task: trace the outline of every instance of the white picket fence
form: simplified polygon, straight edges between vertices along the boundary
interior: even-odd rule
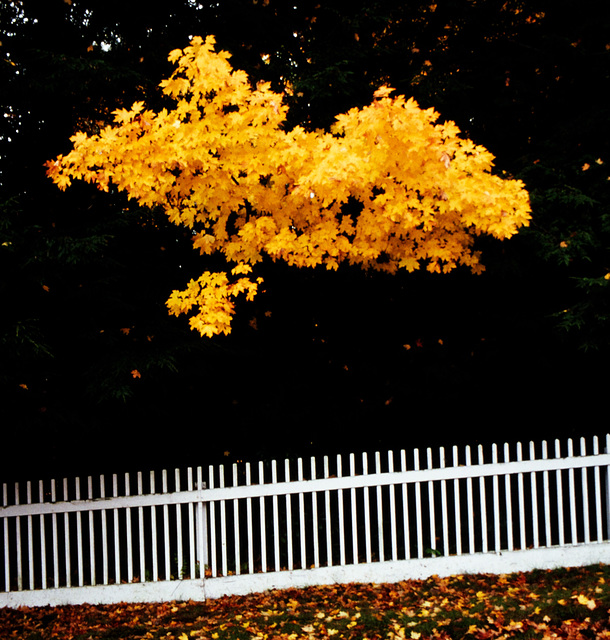
[[[576,566],[610,562],[610,435],[605,435],[605,452],[600,452],[598,437],[581,440],[575,454],[572,440],[556,442],[550,453],[546,442],[530,443],[525,453],[521,444],[457,449],[427,449],[423,460],[419,451],[356,456],[277,462],[210,467],[205,478],[202,468],[156,474],[92,479],[18,485],[11,491],[3,484],[0,530],[4,545],[0,565],[0,607],[201,599],[268,589],[351,582],[391,582],[411,578],[474,572],[498,573],[561,566]]]

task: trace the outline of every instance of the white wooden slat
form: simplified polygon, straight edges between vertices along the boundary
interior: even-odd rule
[[[218,577],[217,548],[216,519],[216,509],[217,505],[214,503],[210,505],[210,553],[211,557],[210,559],[211,577]],[[214,489],[214,474],[213,467],[210,465],[208,476],[210,489]],[[199,531],[199,524],[197,528]]]
[[[114,578],[115,584],[121,584],[120,551],[121,548],[120,543],[119,516],[119,509],[114,509],[113,513],[114,535],[114,555],[115,559]],[[112,478],[113,492],[113,497],[118,497],[118,478],[116,474],[113,474]]]
[[[606,527],[607,539],[610,539],[610,465],[608,465],[605,472],[606,484],[605,490],[606,500]],[[605,454],[610,454],[610,434],[606,434],[605,445]]]
[[[352,487],[350,490],[352,525],[352,547],[353,563],[354,565],[358,564],[358,537],[357,514],[356,489]],[[355,463],[355,456],[352,452],[349,459],[350,461],[350,468],[349,477],[352,478],[356,476]]]
[[[473,491],[473,479],[470,477],[466,479],[467,487],[467,507],[468,529],[468,553],[471,554],[475,552],[475,531],[474,514]],[[468,467],[472,466],[471,451],[470,446],[465,446],[465,465]]]
[[[78,582],[78,586],[84,586],[84,566],[83,551],[84,553],[83,544],[83,526],[81,514],[79,511],[76,516],[77,550],[77,560]],[[75,496],[76,500],[80,500],[80,478],[75,478]]]
[[[267,573],[267,552],[266,529],[265,499],[262,495],[259,499],[260,527],[261,547],[261,569],[263,573]],[[264,485],[264,468],[262,460],[259,464],[259,484]]]
[[[221,560],[221,575],[226,576],[228,575],[227,557],[227,538],[226,515],[226,500],[222,500],[219,505],[220,513],[220,538]],[[219,470],[219,487],[221,488],[225,487],[224,465],[220,465]]]
[[[40,534],[40,556],[41,578],[41,589],[47,589],[47,577],[46,554],[46,537],[44,516],[42,513],[39,520]],[[39,483],[39,503],[43,503],[45,501],[44,490],[44,484],[42,480]]]
[[[494,551],[499,552],[501,548],[500,531],[500,515],[499,492],[499,479],[498,474],[494,474],[492,482],[493,500],[494,533]],[[497,446],[494,442],[492,446],[492,465],[498,465],[498,455]]]
[[[434,481],[428,481],[428,497],[429,525],[430,545],[430,549],[436,549],[436,523],[434,487]],[[433,469],[432,449],[428,447],[427,450],[427,469]]]
[[[371,540],[370,508],[369,494],[370,487],[364,488],[364,504],[363,511],[364,509],[365,532],[365,543],[366,563],[370,563],[372,561]],[[363,475],[368,475],[368,458],[366,453],[362,453]]]
[[[405,551],[405,559],[411,559],[410,546],[410,523],[408,503],[408,492],[406,483],[402,483],[401,487],[402,491],[403,526],[403,535]],[[401,449],[400,456],[401,464],[400,462],[401,472],[405,473],[407,470],[406,451]]]
[[[103,585],[108,585],[108,546],[106,509],[101,512],[102,538],[102,559]],[[100,497],[101,499],[105,498],[105,483],[104,476],[100,475]]]
[[[416,523],[417,549],[417,558],[424,558],[423,537],[422,506],[421,501],[421,482],[415,482],[415,493],[416,511],[415,509]],[[420,469],[419,454],[419,449],[414,449],[414,470],[417,471]]]
[[[552,543],[551,536],[550,500],[549,470],[543,470],[543,507],[544,505],[543,513],[545,525],[545,547],[550,547]],[[542,460],[548,460],[548,450],[547,441],[542,441]]]
[[[558,524],[559,530],[559,546],[565,546],[565,528],[563,498],[563,483],[562,472],[558,469],[556,473],[557,493],[556,491],[557,501]],[[561,457],[560,442],[557,438],[555,441],[555,457],[557,458]]]
[[[28,558],[28,574],[29,588],[30,590],[34,589],[34,561],[33,538],[33,523],[32,516],[30,513],[27,517],[27,536]],[[29,480],[26,484],[26,500],[28,505],[32,505],[31,487],[31,483]]]
[[[594,469],[595,505],[596,533],[596,542],[602,542],[603,538],[602,521],[602,495],[601,480],[600,467],[596,466]],[[597,435],[593,439],[593,455],[599,455],[599,441]]]
[[[325,510],[326,532],[326,552],[327,566],[333,566],[332,557],[332,528],[330,504],[330,491],[326,490],[324,493]],[[327,479],[330,477],[328,456],[324,456],[324,478]]]
[[[312,522],[314,565],[315,568],[319,568],[320,564],[319,555],[319,537],[318,514],[318,496],[317,492],[311,492],[312,510]],[[310,461],[311,479],[317,479],[316,470],[316,462],[314,457],[310,457]]]
[[[138,509],[138,530],[139,552],[139,572],[140,570],[139,579],[141,583],[146,582],[145,554],[144,537],[144,513],[143,508],[141,505]],[[139,496],[143,495],[143,480],[141,472],[137,472],[137,495]]]
[[[9,522],[8,518],[3,518],[4,542],[4,567],[5,589],[6,592],[10,591],[10,563],[9,559],[10,555],[9,536]],[[3,485],[3,506],[8,506],[8,487],[5,482]]]
[[[57,518],[57,514],[53,513],[51,516],[51,537],[52,545],[53,567],[53,586],[56,587],[60,586],[59,573],[59,548],[58,537]],[[56,486],[55,479],[51,479],[51,501],[56,502]]]
[[[578,540],[577,517],[576,510],[575,483],[575,470],[571,468],[568,472],[569,498],[570,510],[570,527],[571,531],[570,540],[570,544],[576,544]],[[573,441],[570,437],[568,441],[568,456],[574,458]]]
[[[587,469],[581,469],[581,479],[582,501],[583,506],[582,511],[583,520],[584,540],[585,544],[591,543],[590,526],[589,499]],[[586,447],[585,438],[580,438],[580,455],[584,457],[586,455]]]
[[[377,484],[376,491],[377,528],[378,534],[378,560],[383,561],[385,560],[383,511],[382,494],[382,486]],[[380,452],[375,452],[375,468],[377,474],[381,473],[381,461]]]
[[[247,517],[248,547],[248,570],[250,574],[254,573],[254,536],[253,523],[252,502],[252,498],[248,497],[246,500]],[[246,486],[251,486],[251,470],[250,463],[246,463]]]
[[[530,472],[530,486],[532,510],[532,524],[533,546],[534,549],[540,548],[539,527],[538,497],[537,482],[537,477],[536,472]],[[530,460],[535,459],[535,445],[533,441],[530,441],[529,448],[529,456]]]
[[[280,571],[280,545],[279,522],[278,497],[279,496],[275,495],[272,498],[273,528],[274,533],[273,537],[274,557],[274,567],[275,571]],[[272,459],[271,468],[272,477],[271,482],[276,485],[278,481],[277,476],[277,461]]]
[[[442,520],[443,552],[444,556],[449,556],[449,528],[448,509],[447,486],[447,482],[444,478],[441,482],[441,508]],[[442,446],[439,449],[439,467],[444,469],[446,465],[445,450]]]
[[[397,487],[395,486],[389,486],[390,514],[391,549],[391,556],[393,561],[398,560],[397,535],[397,522],[395,498]],[[394,464],[393,451],[388,451],[388,472],[394,472]]]
[[[292,525],[292,509],[291,494],[287,494],[285,498],[286,504],[286,527],[287,549],[287,570],[292,571],[294,567],[294,550],[293,545],[294,545]],[[284,478],[286,482],[290,482],[290,463],[288,459],[285,459],[284,466]]]
[[[94,515],[93,511],[89,511],[89,551],[90,573],[90,579],[91,585],[96,585],[95,550],[94,521]],[[93,498],[92,476],[88,476],[87,481],[87,485],[88,499],[92,500]]]
[[[479,481],[480,507],[481,519],[482,541],[482,553],[488,553],[488,531],[487,508],[486,489],[485,478],[480,476]],[[478,445],[478,450],[477,459],[478,465],[484,465],[484,451],[482,445]]]
[[[345,528],[344,499],[344,495],[343,490],[339,489],[337,494],[338,504],[338,519],[339,541],[339,562],[340,566],[345,566],[346,562],[346,537],[347,533]],[[343,473],[342,466],[342,457],[338,453],[336,465],[337,473],[337,477],[342,477]]]
[[[307,569],[306,546],[305,508],[304,493],[300,491],[299,496],[299,517],[300,539],[301,569]],[[303,464],[302,458],[297,459],[297,474],[298,482],[302,483],[304,479]]]
[[[211,528],[208,527],[208,510],[207,505],[199,501],[197,505],[197,515],[196,519],[197,527],[196,539],[197,549],[196,568],[198,562],[199,572],[199,577],[204,578],[206,567],[209,563],[208,550],[208,543]],[[203,480],[203,468],[198,466],[196,472],[196,483],[197,491],[201,491],[205,488],[205,484]],[[192,577],[195,578],[197,574],[197,568]]]
[[[127,581],[132,584],[134,577],[134,564],[133,549],[131,508],[127,507],[125,516],[126,528],[126,538],[127,560]],[[129,473],[125,473],[125,495],[130,496],[130,477]]]
[[[462,555],[463,551],[462,544],[462,528],[461,505],[461,496],[459,479],[455,478],[453,482],[454,507],[456,542],[456,555]],[[459,455],[457,446],[452,446],[453,469],[459,467]]]
[[[183,532],[182,531],[182,505],[176,503],[175,507],[176,521],[176,547],[177,569],[176,578],[181,579],[185,578],[184,563]],[[180,470],[175,468],[174,477],[174,483],[175,491],[178,492],[181,490],[181,483]]]
[[[235,575],[240,575],[241,571],[240,546],[240,530],[239,507],[239,503],[238,499],[233,499],[233,518],[234,540]],[[238,470],[237,465],[235,462],[232,466],[232,482],[233,486],[239,486],[238,477]]]
[[[170,580],[171,576],[170,553],[171,549],[170,545],[169,522],[169,504],[164,504],[162,508],[163,530],[164,542],[163,540],[164,556],[164,566],[165,570],[164,575],[164,580]],[[168,492],[167,475],[167,470],[163,469],[162,472],[162,493],[166,496]]]
[[[69,514],[65,512],[64,519],[65,555],[66,577],[66,586],[71,588],[71,540],[69,524]],[[66,502],[69,498],[68,479],[64,477],[63,482],[63,497]]]
[[[188,526],[189,563],[189,575],[191,579],[194,579],[196,575],[196,566],[195,517],[195,507],[192,501],[187,504]],[[193,470],[190,466],[187,470],[187,488],[190,493],[194,490],[193,479]],[[211,526],[211,544],[214,544],[213,523]],[[212,550],[212,558],[214,558],[214,551]],[[213,504],[212,507],[212,511],[211,518],[213,514]],[[199,570],[203,570],[202,566]]]
[[[159,579],[158,564],[158,548],[156,506],[150,506],[150,521],[151,543],[152,567],[152,581],[156,583]],[[150,493],[154,495],[156,493],[155,478],[154,470],[149,473],[150,483]]]
[[[17,516],[15,521],[16,533],[16,545],[17,567],[17,581],[18,591],[23,591],[23,562],[22,555],[21,532],[21,517]],[[20,499],[19,484],[15,482],[15,504],[20,505]]]
[[[517,474],[517,481],[519,520],[519,549],[524,549],[527,547],[526,538],[525,511],[524,480],[522,471]],[[523,456],[522,443],[517,441],[516,450],[517,460],[522,462]]]
[[[514,548],[513,533],[512,501],[511,475],[505,475],[505,503],[507,543],[507,547],[511,552]],[[510,454],[509,443],[504,443],[504,462],[510,462]]]

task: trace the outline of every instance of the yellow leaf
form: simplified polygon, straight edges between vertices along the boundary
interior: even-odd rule
[[[596,608],[596,604],[595,601],[588,598],[585,595],[579,594],[571,597],[576,600],[579,604],[586,606],[590,609],[592,610]]]
[[[382,86],[376,90],[373,94],[375,98],[381,98],[388,97],[395,89],[388,86]]]

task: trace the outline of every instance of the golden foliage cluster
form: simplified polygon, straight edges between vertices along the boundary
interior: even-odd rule
[[[231,68],[228,52],[215,52],[215,39],[195,37],[187,48],[170,52],[169,60],[177,65],[173,75],[160,86],[176,107],[153,113],[141,102],[114,112],[115,122],[96,135],[74,134],[72,151],[46,164],[49,175],[62,190],[74,179],[86,180],[107,191],[111,184],[145,207],[162,206],[172,222],[193,229],[194,246],[203,254],[222,253],[230,265],[225,273],[205,273],[182,291],[173,292],[167,304],[172,315],[194,311],[189,324],[203,335],[229,332],[235,297],[243,292],[251,300],[262,282],[252,274],[252,267],[266,255],[298,267],[324,266],[335,270],[342,262],[393,273],[400,269],[412,271],[424,266],[431,272],[447,272],[461,264],[477,273],[483,269],[473,245],[474,236],[485,233],[500,239],[508,238],[530,219],[529,197],[522,182],[492,175],[493,157],[486,149],[460,137],[454,122],[436,123],[438,115],[433,109],[422,110],[413,99],[392,96],[392,88],[380,87],[370,105],[339,115],[331,131],[308,131],[298,126],[288,131],[285,122],[287,111],[282,95],[272,91],[269,82],[252,87],[245,72]]]

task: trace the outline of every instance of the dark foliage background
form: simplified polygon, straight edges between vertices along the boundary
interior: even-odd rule
[[[608,125],[609,9],[554,0],[521,1],[457,0],[442,3],[359,0],[351,3],[265,0],[208,3],[191,0],[157,3],[86,0],[25,0],[0,3],[0,424],[4,433],[0,480],[169,467],[276,456],[558,437],[604,433],[607,402],[610,246]],[[43,162],[69,150],[69,137],[78,129],[92,132],[112,119],[111,111],[141,99],[156,108],[163,102],[157,84],[172,71],[166,54],[187,45],[190,35],[212,35],[233,54],[232,63],[253,78],[292,85],[290,125],[327,126],[336,114],[370,101],[373,91],[384,82],[455,121],[465,134],[497,155],[497,169],[524,179],[532,197],[533,224],[509,242],[480,241],[488,271],[479,278],[461,271],[442,276],[423,273],[390,277],[342,268],[336,273],[294,270],[280,264],[264,264],[266,291],[254,302],[241,305],[232,335],[206,341],[190,331],[184,318],[169,318],[164,305],[169,293],[208,266],[191,248],[188,233],[169,224],[161,211],[140,211],[118,194],[101,194],[82,184],[60,193],[45,176]]]

